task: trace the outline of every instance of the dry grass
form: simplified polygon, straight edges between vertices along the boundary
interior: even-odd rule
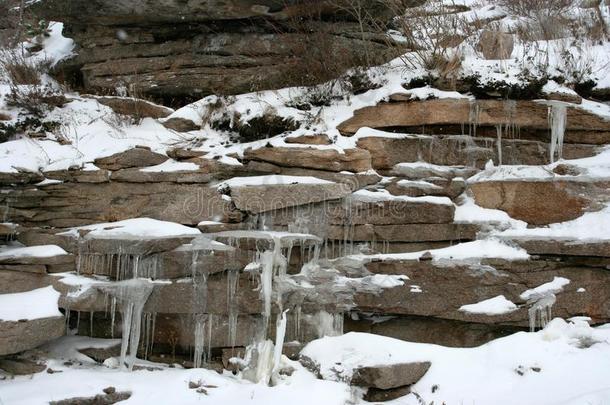
[[[6,97],[6,102],[9,106],[22,109],[30,115],[40,118],[44,117],[46,113],[52,110],[56,107],[61,107],[68,102],[64,95],[63,90],[54,87],[50,85],[34,85],[32,86],[12,86],[11,91]]]
[[[574,0],[497,0],[498,4],[512,14],[529,18],[541,21],[545,18],[560,17],[564,16],[574,5]]]
[[[45,61],[39,61],[26,57],[23,52],[20,52],[16,50],[2,50],[0,53],[0,68],[12,85],[37,85],[41,83],[41,78],[44,73],[48,72],[49,68],[49,62]]]
[[[410,51],[402,56],[403,61],[408,68],[413,69],[423,68],[437,73],[441,78],[446,79],[456,76],[461,67],[462,56],[459,50],[459,46],[471,33],[471,28],[459,13],[455,12],[455,8],[446,4],[441,0],[431,0],[427,2],[427,8],[417,7],[404,11],[401,4],[397,5],[393,0],[387,0],[389,7],[393,7],[395,14],[399,16],[395,21],[398,29],[405,38]]]

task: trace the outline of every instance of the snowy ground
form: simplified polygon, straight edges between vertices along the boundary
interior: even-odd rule
[[[124,404],[222,404],[310,404],[339,405],[365,403],[361,398],[362,392],[336,380],[350,376],[354,367],[424,361],[432,362],[430,370],[412,389],[414,393],[388,403],[404,405],[420,404],[418,396],[427,404],[434,404],[553,405],[610,404],[610,326],[591,328],[583,319],[570,322],[555,318],[545,329],[535,333],[520,332],[476,348],[463,349],[405,342],[375,335],[352,333],[337,337],[328,337],[312,342],[304,349],[303,354],[320,363],[322,375],[328,380],[320,380],[296,362],[283,358],[283,369],[294,369],[292,376],[282,376],[273,387],[251,383],[227,372],[223,374],[203,369],[185,369],[141,362],[150,369],[131,372],[120,371],[95,363],[74,349],[81,347],[103,347],[117,342],[77,337],[62,338],[46,347],[50,357],[46,365],[56,373],[40,373],[33,376],[9,378],[0,382],[0,403],[35,405],[66,398],[101,394],[103,389],[112,386],[119,392],[128,391],[133,394]],[[192,383],[205,389],[207,393],[201,393],[188,385]]]

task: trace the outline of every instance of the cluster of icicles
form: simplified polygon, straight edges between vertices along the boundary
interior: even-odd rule
[[[116,281],[95,284],[95,288],[104,293],[110,308],[111,322],[111,337],[115,335],[115,314],[121,312],[121,350],[119,364],[133,370],[142,338],[145,358],[152,352],[155,332],[156,314],[143,312],[145,305],[154,288],[160,264],[157,255],[139,255],[131,253],[91,253],[81,248],[77,268],[79,273],[105,275],[111,277]],[[297,239],[287,241],[272,235],[269,249],[257,251],[252,262],[244,271],[250,274],[253,281],[257,283],[263,305],[262,320],[246,352],[244,377],[257,382],[269,383],[278,368],[286,332],[288,310],[283,308],[282,279],[289,278],[287,270],[295,243],[301,248],[300,257],[304,259],[309,267],[317,265],[321,244]],[[194,339],[193,350],[193,367],[199,368],[207,364],[211,357],[212,338],[217,319],[213,314],[207,313],[208,290],[208,269],[198,261],[201,253],[210,253],[194,246],[191,255],[191,275],[193,294],[192,334]],[[294,335],[299,337],[301,320],[305,319],[308,323],[313,325],[319,336],[335,336],[343,333],[343,313],[331,314],[322,311],[314,316],[301,314],[300,307],[292,307],[292,317],[295,326]],[[238,310],[237,299],[240,271],[226,269],[227,285],[228,333],[227,340],[231,347],[235,347],[238,327]],[[274,343],[266,338],[272,316],[272,307],[274,303],[279,310]],[[246,236],[258,237],[258,231],[244,231]],[[239,237],[228,244],[239,249]],[[93,313],[91,313],[90,325],[93,330]]]
[[[563,151],[564,137],[567,124],[567,108],[566,104],[560,101],[547,101],[548,109],[548,126],[550,129],[549,155],[551,164],[563,158]],[[503,164],[503,151],[502,142],[504,138],[514,139],[518,139],[520,135],[520,130],[513,118],[516,114],[517,104],[515,100],[506,100],[505,104],[506,123],[496,125],[496,144],[498,163],[501,167]],[[472,138],[476,136],[477,128],[479,124],[480,107],[474,100],[470,106],[468,129],[468,135],[466,141],[472,143]],[[476,145],[472,144],[471,147],[476,148]],[[463,127],[462,133],[465,132]]]

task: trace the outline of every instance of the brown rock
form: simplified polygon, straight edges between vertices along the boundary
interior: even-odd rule
[[[452,199],[456,198],[466,190],[466,182],[462,179],[457,178],[450,180],[439,180],[437,179],[430,181],[423,180],[419,181],[410,181],[404,182],[394,181],[386,186],[386,190],[393,195],[400,196],[409,196],[413,197],[428,196],[445,196]]]
[[[231,187],[230,192],[231,198],[236,207],[240,210],[255,213],[271,211],[287,207],[297,206],[329,200],[335,200],[349,195],[351,191],[348,185],[337,183],[326,183],[324,184],[300,184],[278,185],[243,186]]]
[[[188,132],[198,130],[202,128],[197,125],[192,121],[188,119],[184,118],[176,117],[172,117],[168,119],[163,121],[162,120],[162,125],[167,128],[173,130],[177,132]]]
[[[12,265],[10,264],[19,265],[19,264],[26,265],[38,265],[61,264],[75,264],[75,256],[68,254],[62,254],[54,256],[46,257],[26,256],[18,257],[4,257],[0,258],[0,264],[7,265]]]
[[[190,183],[209,183],[214,177],[213,175],[204,171],[181,171],[159,172],[142,171],[138,168],[130,168],[126,169],[122,169],[112,172],[111,179],[114,181],[118,181],[128,183],[160,183],[164,182],[181,183],[185,184]]]
[[[363,241],[365,242],[372,241],[406,242],[441,241],[452,241],[475,240],[478,227],[467,224],[450,224],[414,224],[392,225],[356,225],[348,233],[350,239],[354,241]],[[327,238],[335,240],[341,240],[345,239],[346,229],[342,226],[329,226]]]
[[[53,278],[41,273],[14,271],[9,271],[5,269],[0,271],[0,294],[8,294],[25,292],[44,287],[46,287],[52,284]]]
[[[184,160],[205,156],[206,152],[182,148],[173,148],[166,151],[167,155],[171,158],[179,161]]]
[[[244,160],[249,161],[249,160],[262,161],[286,167],[295,167],[325,170],[335,172],[347,171],[356,172],[364,172],[371,169],[371,158],[369,152],[361,149],[347,149],[344,154],[332,149],[300,148],[278,147],[264,147],[255,150],[249,149],[244,152]]]
[[[5,237],[15,235],[18,231],[19,228],[18,225],[10,223],[0,223],[0,236],[4,236]]]
[[[406,386],[415,384],[422,378],[431,366],[431,362],[417,362],[413,363],[403,363],[380,366],[371,366],[361,367],[354,369],[351,381],[351,385],[366,387],[370,387],[384,390]]]
[[[44,176],[49,179],[58,180],[65,182],[97,183],[109,182],[111,172],[107,170],[84,170],[78,169],[76,170],[70,170],[52,171],[44,172]]]
[[[39,373],[46,369],[46,365],[37,363],[26,359],[22,359],[0,358],[0,368],[6,372],[13,375],[27,375]]]
[[[546,181],[522,181],[518,180],[496,181],[487,181],[470,184],[470,188],[474,195],[477,205],[487,208],[498,209],[505,211],[513,218],[522,220],[534,225],[543,225],[571,220],[580,217],[585,211],[596,208],[596,202],[608,198],[607,190],[610,185],[606,182],[571,181],[559,179]]]
[[[107,359],[113,357],[119,357],[120,355],[121,347],[120,343],[108,348],[86,348],[78,349],[79,352],[91,358],[97,362],[102,363]]]
[[[329,137],[325,134],[316,134],[314,135],[304,135],[293,137],[289,137],[285,138],[285,142],[291,144],[299,144],[322,145],[328,145],[333,144]]]
[[[375,136],[360,138],[357,143],[358,148],[364,149],[370,152],[372,159],[372,167],[377,170],[391,170],[399,163],[425,162],[443,166],[468,166],[482,169],[487,161],[492,160],[499,165],[497,142],[496,138],[475,138],[468,136],[428,136],[406,135],[400,138],[391,138]],[[550,157],[548,144],[536,141],[508,139],[502,139],[503,164],[518,165],[544,165],[550,163]],[[597,147],[593,145],[577,144],[564,144],[563,154],[565,159],[577,159],[597,155]]]
[[[592,257],[610,257],[610,242],[604,241],[587,241],[585,242],[577,240],[547,238],[543,239],[529,238],[526,237],[522,238],[510,238],[510,240],[523,248],[529,253],[535,255],[579,256]]]
[[[16,322],[4,321],[0,321],[0,355],[4,355],[17,353],[35,348],[49,341],[64,335],[65,331],[65,320],[63,316],[45,318]]]
[[[410,386],[405,386],[387,390],[383,390],[374,388],[369,388],[364,396],[364,399],[369,402],[385,402],[393,400],[408,395],[411,391]]]
[[[25,184],[29,184],[36,183],[40,182],[44,180],[44,176],[40,173],[34,172],[22,172],[12,173],[4,172],[0,174],[0,185]]]
[[[456,135],[463,132],[461,128],[470,124],[472,120],[473,111],[477,111],[477,128],[473,135],[480,136],[495,137],[496,126],[510,124],[520,128],[520,139],[540,140],[545,142],[549,141],[548,105],[543,102],[527,101],[478,100],[474,102],[463,99],[439,99],[423,101],[383,103],[355,111],[354,116],[337,127],[345,135],[353,134],[363,127],[369,127],[378,129],[391,128],[403,128],[411,133],[422,133],[422,127],[426,128],[425,133]],[[578,107],[568,107],[565,143],[602,144],[610,143],[610,121]]]
[[[216,219],[227,222],[241,221],[243,214],[236,210],[229,201],[224,200],[215,188],[192,184],[156,183],[132,183],[113,182],[96,184],[75,183],[50,185],[43,190],[14,189],[11,193],[0,194],[0,207],[5,205],[7,198],[10,202],[10,218],[15,222],[30,226],[50,226],[62,228],[141,217],[147,217],[190,225],[195,225],[204,220]]]
[[[171,109],[142,99],[127,97],[95,97],[96,101],[111,108],[114,112],[118,114],[130,116],[136,119],[147,118],[156,118],[154,119],[164,118],[175,112]]]
[[[510,327],[503,325],[464,322],[452,320],[440,319],[436,317],[402,316],[394,316],[390,319],[384,319],[384,322],[375,322],[375,318],[369,318],[362,316],[357,321],[347,317],[344,326],[344,332],[362,332],[380,335],[411,342],[435,344],[451,347],[476,347],[495,339],[509,335],[521,330],[520,328]]]
[[[561,101],[564,102],[577,104],[581,104],[583,99],[582,98],[582,97],[575,93],[555,92],[551,93],[545,94],[545,98],[549,100]]]
[[[23,272],[43,274],[47,274],[47,269],[45,265],[41,264],[0,264],[0,271],[8,271]]]
[[[570,284],[557,294],[557,301],[553,307],[553,315],[564,318],[580,315],[592,316],[595,323],[601,322],[608,317],[610,305],[610,286],[605,279],[610,277],[604,268],[596,267],[575,267],[568,263],[540,260],[507,261],[498,259],[483,260],[480,265],[451,260],[435,261],[397,260],[374,261],[367,264],[367,269],[376,274],[406,275],[410,279],[402,286],[383,290],[379,295],[365,294],[357,294],[355,300],[357,309],[362,312],[437,318],[508,327],[525,327],[529,326],[528,305],[519,297],[523,292],[551,281],[556,277],[564,277],[570,280]],[[518,305],[518,310],[499,315],[477,314],[459,311],[460,306],[475,303],[501,295]],[[577,292],[582,287],[586,292]]]
[[[168,158],[166,156],[156,153],[144,148],[134,148],[107,157],[96,159],[94,162],[95,165],[103,169],[112,170],[117,170],[135,167],[143,167],[154,166],[165,162]]]
[[[348,224],[353,225],[387,225],[412,224],[434,224],[449,223],[453,221],[455,206],[448,204],[437,204],[426,202],[400,201],[401,200],[369,202],[362,201],[355,199],[350,201],[348,206],[335,206],[329,209],[329,223],[336,225]]]
[[[35,14],[50,21],[63,21],[79,46],[78,56],[65,64],[72,70],[80,70],[85,88],[107,93],[127,84],[141,94],[183,104],[210,94],[239,94],[253,91],[319,83],[335,77],[337,68],[323,69],[322,74],[310,75],[309,67],[318,67],[328,55],[338,55],[339,74],[362,62],[362,49],[367,49],[370,63],[381,64],[401,53],[397,46],[385,42],[385,34],[369,29],[362,34],[358,22],[327,0],[304,4],[290,2],[285,4],[269,0],[240,0],[215,5],[192,3],[185,5],[174,2],[163,4],[138,0],[116,2],[105,0],[92,4],[82,0],[54,1],[33,5]],[[364,10],[382,27],[393,18],[387,7],[367,3]]]

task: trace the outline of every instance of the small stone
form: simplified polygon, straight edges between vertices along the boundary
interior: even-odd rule
[[[201,387],[201,383],[200,381],[196,382],[192,381],[189,381],[189,389],[196,389]]]
[[[116,388],[111,386],[110,387],[104,388],[103,391],[104,393],[109,395],[112,394],[116,393]]]
[[[351,385],[386,390],[409,386],[418,382],[426,373],[431,366],[431,362],[415,362],[413,363],[404,363],[381,366],[375,366],[361,367],[354,369],[353,375],[351,381]]]
[[[421,256],[420,256],[419,260],[422,261],[430,261],[434,258],[433,257],[431,253],[432,252],[427,251]]]

